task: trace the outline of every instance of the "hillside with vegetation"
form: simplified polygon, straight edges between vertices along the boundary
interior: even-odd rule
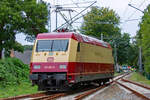
[[[14,96],[22,94],[34,93],[37,92],[37,87],[33,87],[32,88],[31,83],[29,79],[29,66],[25,64],[20,60],[16,58],[7,58],[0,60],[0,95],[1,93],[0,98],[8,97],[13,96]]]

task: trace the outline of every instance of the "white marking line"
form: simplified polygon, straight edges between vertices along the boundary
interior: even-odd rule
[[[91,94],[83,99],[81,100],[90,100],[95,96],[102,92],[106,89],[110,87],[111,85],[106,87],[102,89],[101,89],[96,92],[95,92],[92,94]]]
[[[132,92],[129,90],[125,88],[124,87],[117,84],[118,87],[126,92],[131,94]]]
[[[23,99],[18,99],[21,100],[32,100],[34,98],[25,98]]]
[[[85,92],[86,92],[88,91],[84,91],[84,92],[72,94],[71,95],[63,96],[59,98],[55,99],[58,100],[74,100],[74,96],[75,97]]]

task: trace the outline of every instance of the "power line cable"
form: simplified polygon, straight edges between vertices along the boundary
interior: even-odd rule
[[[136,10],[126,19],[128,20],[135,14],[137,10]],[[138,7],[139,8],[144,4],[146,0],[142,0],[144,1],[142,2],[141,3]]]
[[[91,1],[83,2],[76,2],[68,4],[63,4],[62,6],[74,5],[79,4],[85,4],[94,2],[95,0]]]
[[[115,24],[115,23],[104,21],[88,21],[88,23],[92,23],[103,24]],[[127,22],[134,21],[141,20],[141,18],[139,18],[135,19],[126,20],[123,22],[119,22],[121,23],[122,23],[122,24]],[[80,21],[76,22],[73,23],[84,23],[82,22],[78,22]]]
[[[131,17],[135,14],[137,10],[133,12],[133,13],[127,18],[128,19],[121,23],[122,25],[122,26],[126,24],[128,22],[141,20],[141,18],[137,19],[131,19]],[[146,0],[142,1],[138,7],[139,8],[144,4]],[[131,0],[129,4],[131,4],[132,0]]]
[[[127,13],[129,5],[128,7],[128,4],[129,4],[133,1],[131,0],[130,0],[126,7],[124,11],[123,16],[125,17],[126,12]],[[121,22],[122,25],[126,24],[122,22]]]
[[[123,22],[121,23],[131,22],[129,21],[134,21],[141,20],[141,18],[136,18],[138,19],[132,19],[126,20]]]

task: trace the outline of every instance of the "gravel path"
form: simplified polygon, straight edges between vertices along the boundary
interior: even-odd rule
[[[92,98],[89,100],[144,100],[131,93],[126,92],[126,91],[118,86],[118,85],[115,84],[106,89],[102,92],[96,95]]]

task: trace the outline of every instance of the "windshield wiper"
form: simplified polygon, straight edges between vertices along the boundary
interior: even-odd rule
[[[52,51],[54,40],[52,40],[50,51],[52,52]]]

